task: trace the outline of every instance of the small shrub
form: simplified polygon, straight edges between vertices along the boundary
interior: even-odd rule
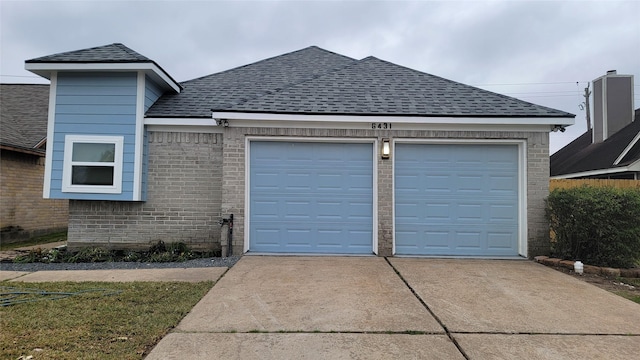
[[[150,254],[157,254],[166,252],[167,250],[165,243],[161,240],[151,246],[148,252]]]
[[[550,226],[556,237],[552,244],[553,255],[561,258],[581,260],[591,265],[617,267],[632,267],[640,258],[640,189],[619,189],[603,187],[599,188],[584,186],[579,188],[563,189],[557,189],[551,192],[547,200],[547,217],[550,222]]]
[[[137,262],[141,260],[142,258],[142,254],[138,252],[132,251],[128,251],[126,252],[125,252],[122,258],[123,261],[128,262]]]
[[[113,261],[114,257],[111,251],[101,247],[89,247],[82,249],[68,258],[67,262],[74,263],[83,263],[100,262],[104,262]]]
[[[26,254],[24,255],[18,255],[13,261],[17,263],[33,263],[42,262],[42,249],[38,248],[31,250]]]

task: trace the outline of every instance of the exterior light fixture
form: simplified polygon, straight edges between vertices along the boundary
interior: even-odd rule
[[[229,127],[229,121],[225,119],[221,121],[223,126],[225,127]]]
[[[390,157],[391,148],[390,147],[390,140],[387,138],[383,138],[382,141],[381,158],[384,159],[389,159]]]

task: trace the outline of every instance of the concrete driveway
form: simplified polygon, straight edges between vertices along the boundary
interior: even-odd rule
[[[245,256],[229,270],[178,326],[155,347],[147,359],[502,359],[629,359],[637,356],[640,342],[640,305],[530,261],[457,260],[363,257],[271,257]]]

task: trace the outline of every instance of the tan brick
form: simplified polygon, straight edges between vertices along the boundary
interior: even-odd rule
[[[44,158],[10,151],[2,150],[0,165],[0,227],[14,226],[24,229],[25,236],[42,234],[67,228],[68,214],[68,201],[62,200],[44,199],[42,190],[44,178]]]
[[[70,201],[69,235],[69,248],[83,247],[88,244],[106,246],[114,248],[138,248],[143,249],[160,240],[166,243],[179,241],[184,242],[196,249],[218,249],[220,245],[220,227],[218,223],[221,216],[220,208],[221,198],[221,145],[219,140],[220,134],[150,132],[148,136],[149,140],[149,161],[147,185],[148,202]]]

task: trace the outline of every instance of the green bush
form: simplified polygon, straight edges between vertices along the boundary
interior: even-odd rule
[[[554,256],[566,259],[580,260],[590,265],[627,268],[632,267],[640,260],[640,189],[619,189],[607,187],[592,187],[584,186],[570,189],[557,189],[551,192],[547,200],[547,217],[550,222],[551,229],[555,234],[555,239],[552,243],[552,252]]]

